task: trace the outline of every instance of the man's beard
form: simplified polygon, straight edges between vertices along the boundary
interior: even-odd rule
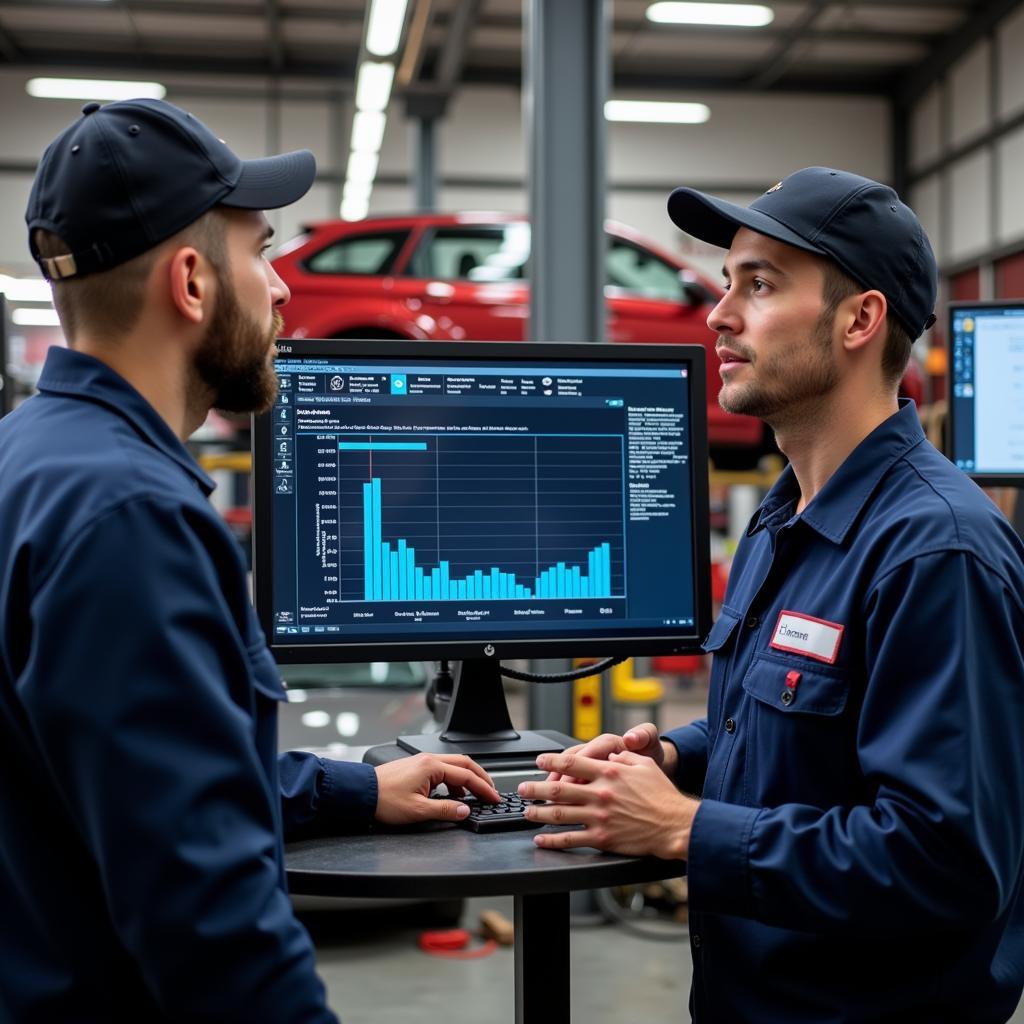
[[[818,321],[807,344],[797,351],[777,352],[752,364],[759,378],[747,383],[724,384],[719,393],[719,404],[726,412],[750,415],[761,419],[775,427],[795,417],[800,418],[833,391],[839,380],[839,370],[831,348],[833,315],[823,315]],[[745,358],[750,358],[753,353],[730,338],[724,338],[726,346]]]
[[[224,274],[218,269],[218,297],[212,318],[196,357],[194,365],[197,385],[207,393],[206,405],[231,413],[263,412],[271,407],[276,397],[278,382],[273,366],[271,345],[283,330],[283,317],[275,310],[270,328],[263,328],[241,308],[234,290]]]

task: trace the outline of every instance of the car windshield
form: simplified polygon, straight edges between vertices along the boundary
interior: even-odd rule
[[[427,667],[423,662],[399,661],[345,664],[314,664],[280,665],[280,674],[290,689],[328,689],[360,687],[387,688],[413,688],[423,686],[427,679]]]

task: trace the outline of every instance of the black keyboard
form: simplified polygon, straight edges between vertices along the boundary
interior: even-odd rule
[[[499,793],[501,800],[497,803],[489,803],[470,797],[464,801],[470,808],[470,814],[465,818],[458,821],[458,825],[478,833],[488,833],[541,828],[543,823],[529,820],[524,815],[525,808],[531,804],[541,804],[546,801],[524,799],[516,793]]]

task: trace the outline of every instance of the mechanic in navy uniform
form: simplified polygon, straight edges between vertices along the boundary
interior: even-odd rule
[[[687,860],[695,1022],[857,1022],[1005,1022],[1018,1004],[1024,982],[1024,561],[1021,541],[988,498],[925,440],[914,404],[896,399],[913,340],[934,321],[936,262],[921,224],[890,188],[853,174],[811,167],[791,175],[745,208],[681,187],[669,199],[669,215],[685,232],[726,249],[727,293],[709,317],[721,363],[723,408],[765,419],[790,462],[740,537],[721,614],[704,644],[712,658],[707,718],[659,738],[652,724],[538,760],[551,776],[520,791],[557,802],[530,812],[538,820],[582,823],[586,829],[536,837],[537,844],[550,849],[580,846]]]
[[[0,1018],[21,1024],[73,1022],[328,1022],[336,1019],[327,1007],[308,935],[294,917],[284,884],[283,836],[368,829],[372,823],[465,816],[461,803],[427,799],[431,787],[442,782],[497,800],[486,774],[468,758],[418,757],[375,768],[294,753],[277,757],[276,718],[284,690],[250,604],[245,566],[236,542],[207,500],[214,486],[182,443],[215,407],[238,412],[265,410],[276,396],[273,349],[288,291],[265,258],[271,230],[262,211],[300,199],[313,183],[316,162],[308,151],[244,162],[192,115],[159,100],[85,105],[82,116],[50,145],[39,164],[27,210],[31,250],[52,287],[69,349],[50,349],[39,383],[39,392],[0,423],[0,883]]]

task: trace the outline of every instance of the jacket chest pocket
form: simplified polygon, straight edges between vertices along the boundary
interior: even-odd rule
[[[709,694],[708,717],[709,725],[715,730],[719,721],[723,694],[722,689],[727,672],[728,665],[732,658],[735,648],[735,639],[740,616],[724,606],[702,646],[704,651],[712,657],[709,681]]]
[[[277,721],[279,704],[287,700],[287,693],[281,680],[278,668],[265,644],[261,641],[247,649],[247,653],[253,690],[252,712],[256,744],[261,760],[265,766],[276,765]]]
[[[801,659],[761,653],[754,658],[743,680],[748,713],[745,776],[745,794],[758,806],[777,806],[782,803],[797,802],[826,807],[846,802],[856,791],[858,775],[855,740],[856,716],[847,713],[851,708],[851,675],[845,670]]]

